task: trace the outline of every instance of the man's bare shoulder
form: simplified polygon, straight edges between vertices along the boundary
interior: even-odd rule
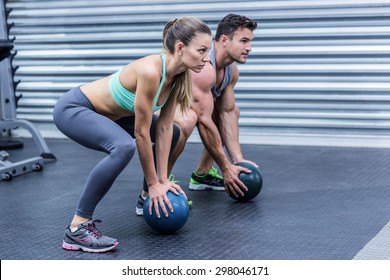
[[[211,63],[207,63],[203,70],[202,71],[198,73],[192,73],[192,79],[193,89],[196,90],[205,91],[209,92],[211,88],[215,82],[216,78],[216,75],[215,70]]]

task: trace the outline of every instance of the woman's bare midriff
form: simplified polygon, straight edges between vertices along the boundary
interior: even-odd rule
[[[102,79],[93,82],[88,84],[82,85],[80,88],[81,90],[91,102],[97,112],[113,120],[116,120],[126,116],[130,116],[134,114],[121,108],[115,101],[111,95],[109,89],[109,82],[111,75]]]

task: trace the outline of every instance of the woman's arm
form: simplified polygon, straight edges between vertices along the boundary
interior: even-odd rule
[[[134,130],[139,157],[143,171],[149,190],[150,206],[149,213],[154,206],[157,217],[160,217],[159,206],[160,205],[164,215],[168,217],[168,212],[164,203],[165,202],[171,212],[174,210],[166,194],[169,189],[169,184],[161,184],[156,171],[152,147],[152,143],[150,134],[150,130],[152,122],[154,97],[157,91],[160,80],[160,68],[154,67],[140,67],[137,74],[137,87],[135,99],[135,132]]]
[[[152,147],[152,143],[150,133],[150,129],[152,121],[154,95],[157,90],[159,81],[159,74],[153,69],[148,68],[146,69],[140,69],[137,74],[137,85],[135,99],[135,107],[134,111],[135,115],[135,126],[134,131],[139,157],[143,171],[148,187],[155,185],[159,182],[155,169]]]
[[[156,128],[156,140],[155,144],[156,148],[157,174],[160,182],[163,183],[168,182],[168,159],[172,141],[175,110],[176,110],[177,104],[174,96],[171,95],[161,110],[157,123]]]

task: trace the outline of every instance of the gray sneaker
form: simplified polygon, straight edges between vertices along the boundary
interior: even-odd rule
[[[72,233],[69,226],[65,231],[62,247],[67,250],[71,250],[75,251],[78,250],[82,250],[88,252],[93,252],[97,253],[110,251],[111,250],[118,246],[117,240],[104,235],[96,228],[95,223],[100,223],[100,220],[90,220],[78,226],[78,229]]]
[[[137,216],[143,216],[143,210],[144,200],[141,196],[140,194],[138,198],[137,197],[136,213]]]

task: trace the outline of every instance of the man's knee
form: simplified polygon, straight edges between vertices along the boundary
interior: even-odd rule
[[[176,124],[180,127],[180,132],[182,136],[183,137],[187,140],[189,138],[193,131],[196,125],[198,119],[197,114],[191,109],[187,111],[187,115],[182,114],[177,112],[175,116],[175,120]]]
[[[176,124],[174,124],[173,127],[173,132],[172,143],[172,147],[175,147],[176,146],[178,141],[179,141],[179,139],[181,132],[180,127]]]

